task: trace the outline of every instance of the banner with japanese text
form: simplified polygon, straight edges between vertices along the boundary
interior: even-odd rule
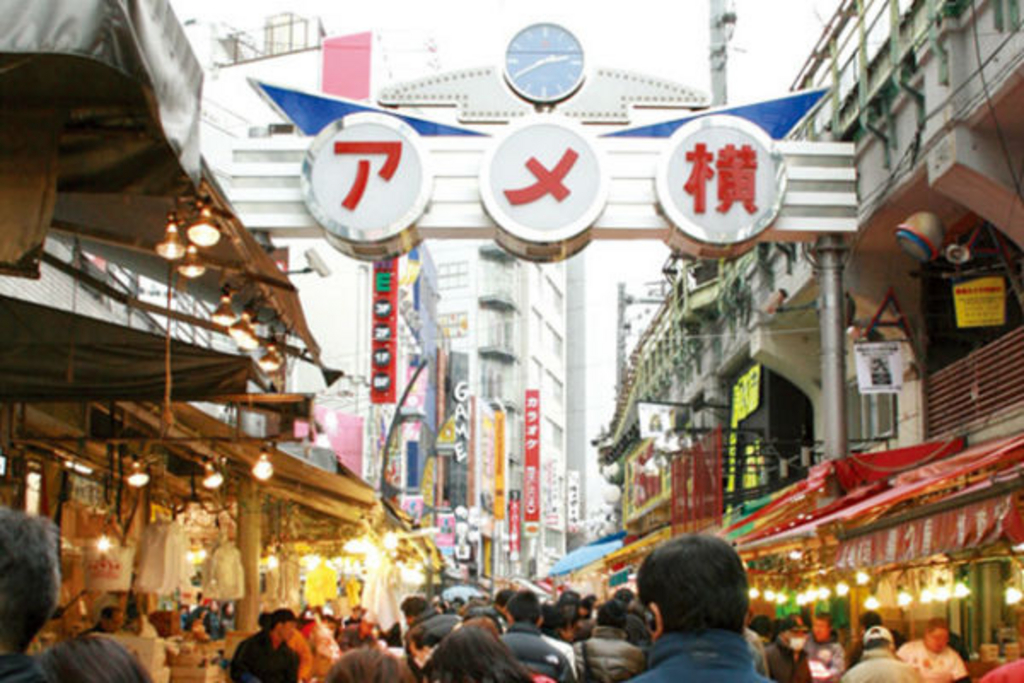
[[[506,418],[505,412],[500,410],[495,412],[495,466],[494,489],[494,514],[496,520],[504,520],[506,515],[506,499],[505,495],[506,479]]]
[[[525,400],[524,481],[523,519],[525,535],[533,535],[539,534],[539,526],[541,513],[540,506],[540,391],[535,389],[526,390]]]
[[[509,547],[512,561],[516,560],[521,549],[521,492],[517,490],[509,491],[508,511]]]
[[[371,403],[376,404],[386,404],[395,403],[396,395],[397,320],[398,298],[398,263],[397,259],[374,262],[373,279],[371,365]]]

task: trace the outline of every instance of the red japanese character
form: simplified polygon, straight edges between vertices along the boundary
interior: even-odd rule
[[[572,148],[568,148],[554,168],[549,171],[533,156],[526,162],[526,166],[537,179],[536,183],[527,187],[513,190],[505,190],[504,194],[512,205],[518,205],[533,202],[550,193],[559,203],[572,193],[562,182],[565,177],[573,167],[579,156]]]
[[[378,174],[382,178],[386,181],[390,181],[399,166],[402,150],[402,142],[374,142],[341,141],[335,142],[334,151],[336,155],[358,154],[363,155],[375,155],[383,154],[387,157]],[[346,197],[342,203],[345,208],[354,211],[360,202],[365,191],[369,179],[370,161],[363,159],[358,162],[357,175]]]
[[[717,164],[718,176],[718,194],[719,204],[716,211],[727,214],[734,202],[740,201],[748,213],[753,214],[758,210],[756,204],[756,172],[758,165],[757,154],[750,145],[743,145],[738,151],[734,145],[730,144],[719,150]]]
[[[708,153],[705,143],[697,143],[693,152],[687,152],[686,160],[693,163],[693,168],[691,174],[684,187],[685,191],[694,196],[694,212],[700,214],[706,213],[706,182],[714,177],[714,171],[711,167],[711,163],[714,159],[714,154]]]

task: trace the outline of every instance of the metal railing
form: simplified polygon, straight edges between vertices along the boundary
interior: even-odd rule
[[[998,415],[1024,410],[1024,327],[1020,327],[928,377],[926,393],[928,438],[964,433]]]

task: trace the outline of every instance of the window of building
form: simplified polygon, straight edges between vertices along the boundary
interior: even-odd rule
[[[555,375],[550,372],[545,372],[545,394],[553,400],[555,405],[560,406],[564,405],[564,385]]]
[[[546,351],[550,353],[559,360],[563,360],[563,339],[561,335],[557,333],[552,326],[545,324],[544,329],[544,347]]]
[[[564,297],[562,293],[552,280],[548,278],[544,278],[543,282],[545,291],[545,301],[554,314],[561,317],[564,306]]]
[[[437,269],[438,281],[438,290],[441,291],[462,288],[469,286],[469,265],[466,261],[456,262],[440,264]]]
[[[877,439],[896,438],[898,434],[898,394],[874,394],[862,395],[859,391],[857,383],[853,382],[847,386],[847,407],[849,440],[853,442]]]
[[[529,375],[529,388],[533,389],[537,389],[541,388],[541,380],[543,376],[543,369],[539,360],[534,357],[531,361]]]

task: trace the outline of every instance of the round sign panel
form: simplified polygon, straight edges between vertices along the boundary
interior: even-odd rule
[[[773,223],[780,209],[785,191],[785,169],[783,159],[774,142],[761,128],[745,120],[725,115],[712,115],[689,122],[674,133],[659,161],[655,182],[661,211],[686,238],[710,245],[736,245],[753,239]]]
[[[600,153],[581,126],[572,121],[540,117],[518,122],[484,156],[479,187],[485,208],[499,228],[498,241],[504,248],[523,258],[541,261],[559,260],[578,252],[589,240],[588,229],[604,209],[608,191],[608,181]]]
[[[347,116],[328,126],[315,137],[304,159],[301,179],[302,193],[310,212],[325,230],[328,238],[335,247],[349,255],[365,258],[407,251],[418,241],[413,225],[425,209],[432,190],[432,177],[428,165],[428,157],[415,130],[398,118],[374,113],[359,113]]]

